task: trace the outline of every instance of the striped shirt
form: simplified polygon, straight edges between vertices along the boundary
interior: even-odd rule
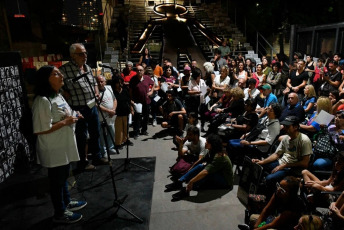
[[[92,92],[97,84],[96,80],[93,76],[91,68],[86,64],[84,66],[88,73],[87,77],[90,81],[93,88],[92,90],[88,82],[84,77],[74,82],[71,80],[83,74],[78,66],[75,62],[71,61],[63,65],[59,69],[64,76],[64,83],[63,90],[67,91],[70,95],[70,98],[68,100],[68,104],[72,106],[86,106],[88,102],[92,100],[94,96]]]

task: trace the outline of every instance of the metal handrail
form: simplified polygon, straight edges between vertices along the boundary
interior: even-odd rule
[[[264,36],[257,31],[256,34],[257,34],[256,39],[256,52],[258,55],[259,51],[259,44],[261,44],[261,45],[265,51],[267,51],[264,47],[262,43],[260,42],[259,38],[261,38],[265,43],[265,45],[269,46],[269,47],[271,50],[271,58],[273,58],[273,54],[276,53],[278,53],[273,47],[267,40]]]

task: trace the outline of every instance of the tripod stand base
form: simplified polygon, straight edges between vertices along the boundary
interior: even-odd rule
[[[122,205],[128,196],[129,195],[125,195],[122,199],[118,200],[114,200],[113,206],[116,208],[117,206],[117,209],[115,214],[117,217],[117,213],[119,210],[121,208],[129,214],[135,218],[136,222],[141,223],[143,223],[143,220],[137,216],[129,210]]]

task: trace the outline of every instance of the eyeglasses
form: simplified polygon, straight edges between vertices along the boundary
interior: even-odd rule
[[[137,71],[142,72],[145,70],[143,69],[137,69]]]
[[[282,193],[286,193],[286,190],[282,188],[280,184],[277,182],[276,183],[276,187],[278,191],[279,189]]]
[[[53,72],[52,71],[51,76],[62,76],[64,75],[60,72]]]
[[[79,56],[80,57],[82,57],[86,55],[87,57],[88,53],[89,52],[82,52],[78,53],[73,53]]]

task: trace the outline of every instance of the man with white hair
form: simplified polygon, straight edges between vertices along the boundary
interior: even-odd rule
[[[117,101],[112,90],[111,86],[106,85],[106,80],[104,76],[100,75],[96,77],[99,89],[100,94],[99,96],[100,104],[99,108],[102,112],[106,121],[107,127],[103,126],[106,130],[105,134],[106,136],[106,143],[105,141],[102,128],[100,131],[100,135],[101,149],[100,151],[103,158],[107,158],[107,154],[115,154],[116,152],[114,149],[114,123],[116,116]],[[103,121],[103,118],[99,110],[99,119],[101,125]],[[107,141],[109,153],[107,152],[106,145]]]
[[[108,160],[105,158],[101,158],[100,147],[99,128],[100,130],[98,112],[94,102],[93,90],[97,96],[99,94],[98,87],[95,77],[93,77],[91,68],[86,63],[88,54],[83,44],[79,43],[75,43],[70,46],[70,51],[71,61],[60,67],[60,71],[64,76],[64,96],[68,101],[68,103],[74,111],[79,111],[84,118],[82,119],[78,119],[75,132],[80,160],[78,163],[78,170],[95,170],[95,165],[108,164]],[[88,133],[89,134],[88,147],[89,152],[91,152],[93,157],[93,165],[88,163],[86,148]],[[85,77],[77,78],[79,77],[85,74]],[[88,81],[92,84],[89,85]]]

